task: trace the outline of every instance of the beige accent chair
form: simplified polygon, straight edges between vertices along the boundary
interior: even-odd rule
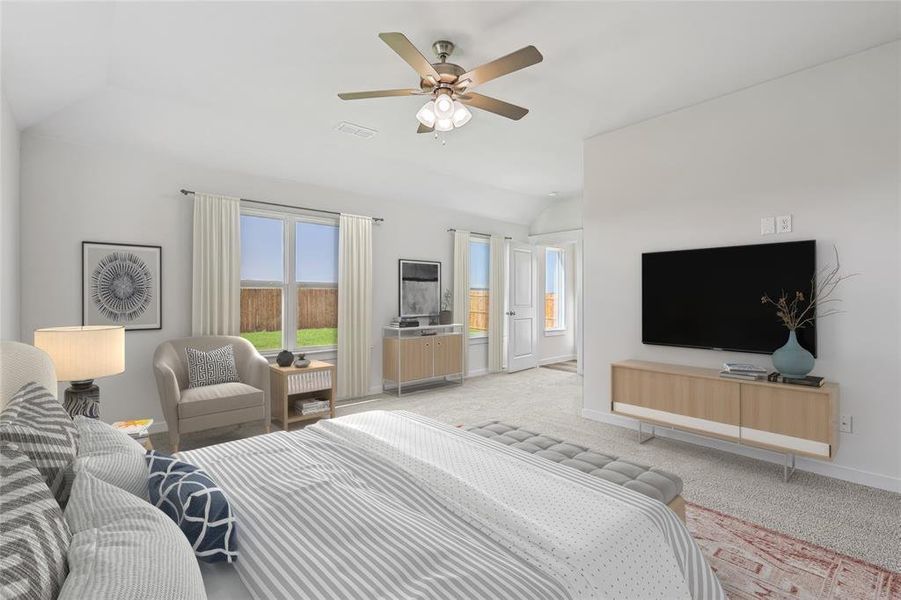
[[[42,350],[30,345],[17,342],[5,341],[0,343],[0,410],[4,407],[17,391],[25,384],[35,382],[47,389],[54,397],[58,397],[58,385],[54,365],[49,355]]]
[[[163,412],[167,424],[172,452],[178,452],[181,434],[255,421],[263,419],[268,433],[271,410],[269,387],[269,363],[246,339],[232,336],[201,336],[174,339],[160,344],[154,354],[153,365]],[[186,348],[208,351],[231,344],[233,346],[238,373],[241,381],[193,388],[189,388]]]

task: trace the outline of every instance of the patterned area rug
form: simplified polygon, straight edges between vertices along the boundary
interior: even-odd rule
[[[730,600],[762,599],[863,600],[901,600],[901,575],[827,549],[710,509],[686,503],[687,526],[718,576]]]

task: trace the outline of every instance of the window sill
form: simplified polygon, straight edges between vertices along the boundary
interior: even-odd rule
[[[314,355],[334,353],[337,351],[337,346],[324,346],[322,347],[300,348],[289,351],[296,355],[302,353],[306,355]],[[257,351],[263,356],[268,359],[274,359],[281,351],[281,349],[272,349],[274,350]]]
[[[544,337],[550,337],[566,335],[568,329],[563,329],[544,330]]]

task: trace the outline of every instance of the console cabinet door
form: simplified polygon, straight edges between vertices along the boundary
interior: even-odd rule
[[[742,443],[783,451],[788,450],[819,457],[830,457],[832,453],[832,434],[835,427],[832,416],[831,396],[827,393],[806,391],[766,386],[742,385],[741,398],[741,417]]]
[[[434,376],[456,375],[462,372],[462,334],[435,335],[434,350]]]
[[[432,377],[434,372],[434,345],[432,337],[418,337],[401,339],[401,382],[408,382]]]
[[[653,422],[672,425],[680,428],[704,433],[731,440],[738,440],[740,433],[740,388],[738,383],[630,368],[614,367],[612,374],[613,412]]]

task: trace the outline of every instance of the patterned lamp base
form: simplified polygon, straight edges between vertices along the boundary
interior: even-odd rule
[[[99,387],[90,380],[85,381],[75,381],[71,382],[71,386],[65,390],[64,406],[69,415],[73,417],[80,415],[92,418],[99,418],[99,402],[100,398]]]

